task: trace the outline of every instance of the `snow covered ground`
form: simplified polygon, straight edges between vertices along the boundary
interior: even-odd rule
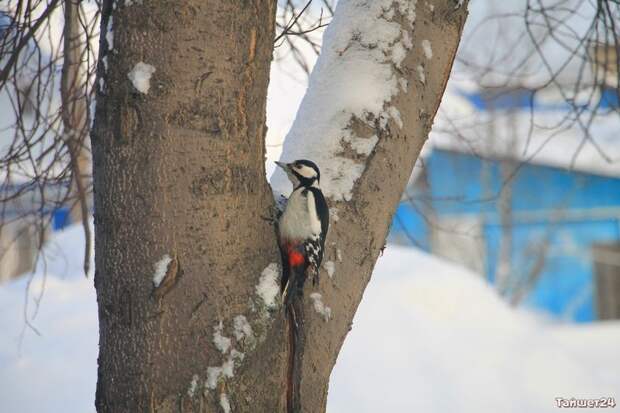
[[[531,413],[556,411],[555,397],[614,397],[620,403],[620,322],[586,325],[556,325],[538,315],[508,308],[485,283],[465,270],[414,250],[390,245],[378,263],[332,376],[328,404],[329,413],[398,412],[508,412]],[[92,278],[84,278],[81,268],[83,237],[80,227],[72,227],[55,236],[47,250],[47,277],[43,278],[42,264],[34,275],[26,311],[31,322],[41,335],[36,334],[24,323],[25,295],[28,277],[0,286],[0,412],[53,412],[82,413],[94,411],[98,333],[96,301]],[[306,87],[305,80],[296,67],[273,65],[268,102],[268,160],[279,159],[283,139],[290,127]],[[44,283],[45,292],[37,312],[35,301]],[[268,162],[268,171],[273,171],[273,162]],[[310,56],[310,67],[316,58]]]
[[[98,347],[98,320],[96,299],[92,276],[86,279],[80,264],[83,260],[84,238],[82,229],[77,225],[55,235],[46,248],[46,263],[40,262],[37,271],[33,274],[27,309],[25,305],[25,294],[30,277],[25,276],[7,284],[0,284],[0,388],[0,413],[56,412],[79,413],[95,412],[94,403]],[[40,337],[24,323],[25,308],[32,325],[39,331]],[[43,285],[45,289],[37,311],[35,299],[39,297]],[[42,276],[47,266],[47,277]]]
[[[525,412],[530,413],[555,411],[555,397],[616,397],[620,402],[620,322],[585,325],[554,325],[536,315],[507,307],[484,282],[464,269],[441,261],[417,250],[389,245],[378,264],[332,376],[328,404],[329,413],[357,412]],[[0,398],[0,412],[52,412],[81,413],[93,411],[98,335],[96,302],[92,278],[83,278],[80,265],[83,236],[79,227],[72,227],[55,236],[47,250],[47,275],[44,295],[38,312],[32,323],[41,335],[37,335],[25,325],[23,315],[27,278],[0,285]],[[27,310],[30,318],[35,310],[33,299],[40,290],[43,281],[41,265],[31,285],[31,299]]]
[[[509,308],[480,277],[461,268],[414,249],[390,245],[378,263],[331,377],[328,409],[330,413],[357,412],[500,412],[531,413],[556,411],[555,397],[598,398],[604,396],[615,397],[620,403],[620,323],[598,323],[587,325],[556,325],[536,314]]]

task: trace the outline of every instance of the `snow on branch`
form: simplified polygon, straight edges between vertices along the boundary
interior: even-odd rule
[[[399,66],[412,46],[410,34],[415,20],[415,1],[397,0],[342,0],[338,4],[334,17],[324,36],[322,50],[309,81],[309,88],[302,102],[295,121],[284,143],[282,160],[287,161],[305,158],[315,161],[321,169],[321,185],[325,194],[334,201],[350,200],[355,182],[362,175],[367,157],[371,154],[378,140],[378,136],[358,136],[352,127],[352,122],[357,120],[365,123],[374,130],[387,128],[388,120],[392,119],[398,128],[402,125],[398,110],[389,103],[403,88],[404,83],[395,69]],[[272,179],[272,186],[275,193],[287,193],[288,181],[283,172],[277,170]]]

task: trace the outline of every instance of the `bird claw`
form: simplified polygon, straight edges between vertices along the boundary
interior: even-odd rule
[[[274,217],[268,216],[262,216],[261,214],[260,218],[263,220],[268,222],[272,224],[276,222],[277,221]]]
[[[269,208],[268,214],[266,217],[265,215],[261,215],[261,219],[262,219],[273,224],[277,223],[280,217],[281,213],[276,206],[273,206]]]

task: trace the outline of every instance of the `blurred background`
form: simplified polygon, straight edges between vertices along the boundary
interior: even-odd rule
[[[544,412],[557,410],[557,398],[596,398],[610,403],[620,396],[620,297],[620,119],[619,70],[620,6],[614,1],[471,0],[469,17],[445,94],[430,135],[395,214],[385,253],[379,261],[331,378],[328,412],[424,411],[429,412]],[[96,300],[92,281],[91,190],[88,133],[92,120],[99,33],[98,1],[84,1],[69,14],[64,3],[52,0],[29,2],[10,1],[0,4],[0,324],[0,412],[93,411],[98,334]],[[271,174],[308,82],[336,1],[279,1],[277,37],[268,98],[267,175]],[[432,1],[418,0],[417,7],[433,8]]]

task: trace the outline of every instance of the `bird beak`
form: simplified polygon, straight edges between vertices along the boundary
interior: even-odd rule
[[[288,164],[283,162],[275,161],[276,165],[280,167],[285,171],[287,171],[289,169],[289,165]]]

